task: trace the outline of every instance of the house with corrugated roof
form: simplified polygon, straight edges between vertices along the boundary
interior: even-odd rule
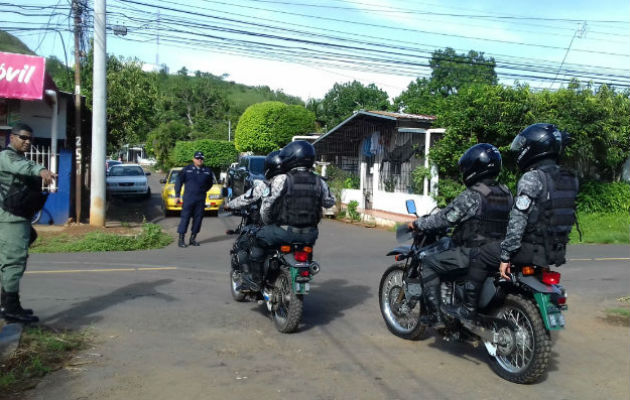
[[[333,165],[360,178],[359,189],[343,189],[342,202],[346,204],[353,200],[358,202],[360,211],[375,218],[393,221],[401,221],[409,219],[405,205],[405,200],[414,199],[420,215],[428,213],[437,205],[431,194],[437,193],[438,171],[428,160],[429,148],[443,135],[444,129],[433,127],[435,116],[425,115],[359,110],[314,142],[319,162]],[[412,173],[419,165],[432,173],[425,178],[421,185],[413,182]]]

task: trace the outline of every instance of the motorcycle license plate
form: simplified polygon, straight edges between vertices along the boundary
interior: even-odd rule
[[[559,330],[565,328],[565,319],[562,313],[562,310],[552,303],[548,294],[539,293],[535,293],[534,296],[536,300],[538,306],[541,313],[542,318],[545,325],[548,330]]]
[[[293,289],[296,294],[308,294],[310,290],[310,272],[308,277],[302,276],[301,272],[305,271],[309,271],[309,267],[291,267],[291,276],[293,285]]]

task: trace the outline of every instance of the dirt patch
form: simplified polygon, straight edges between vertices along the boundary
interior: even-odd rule
[[[131,226],[123,226],[119,225],[117,226],[99,227],[86,224],[69,224],[62,226],[49,226],[43,225],[34,227],[40,237],[45,238],[62,234],[74,237],[81,237],[93,232],[98,232],[110,234],[129,235],[134,235],[139,233],[142,229],[141,227]]]

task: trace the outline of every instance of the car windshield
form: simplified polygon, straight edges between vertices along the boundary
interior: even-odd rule
[[[115,165],[119,165],[123,163],[122,162],[113,160],[110,160],[106,162],[106,163],[108,167],[109,168],[110,168]]]
[[[177,177],[179,174],[179,170],[176,170],[172,171],[169,177],[168,183],[173,184],[177,183],[176,182]]]
[[[251,158],[250,161],[250,172],[256,174],[263,174],[264,172],[264,158]]]
[[[140,167],[136,166],[113,166],[109,171],[109,176],[140,176],[144,175],[144,171]]]

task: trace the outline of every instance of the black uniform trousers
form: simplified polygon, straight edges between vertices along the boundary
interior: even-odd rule
[[[205,198],[199,198],[201,199],[184,200],[180,217],[180,221],[177,232],[184,235],[187,231],[191,216],[193,220],[192,224],[191,233],[192,234],[196,235],[200,230],[204,214],[205,202]]]
[[[422,261],[423,267],[421,275],[425,287],[432,286],[438,286],[442,280],[452,280],[465,276],[468,271],[470,258],[471,249],[463,247],[455,247],[444,251],[424,257]]]
[[[471,256],[470,268],[467,279],[480,285],[485,279],[488,274],[495,273],[499,271],[501,247],[499,241],[493,241],[482,246]],[[522,243],[521,247],[518,252],[511,257],[511,264],[536,264],[544,253],[544,249],[540,246],[533,245],[528,243]]]

